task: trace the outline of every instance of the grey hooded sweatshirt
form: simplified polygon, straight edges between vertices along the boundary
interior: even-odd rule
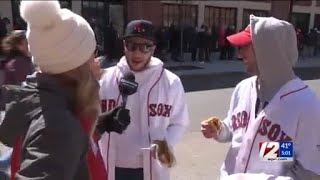
[[[257,17],[251,16],[251,24],[252,41],[256,57],[258,67],[259,71],[259,81],[258,96],[262,102],[269,102],[280,89],[284,85],[288,82],[296,77],[294,72],[292,68],[295,64],[298,58],[297,42],[294,28],[291,24],[285,21],[280,21],[273,18],[269,18]]]
[[[20,170],[14,175],[17,180],[35,179],[38,180],[88,180],[88,173],[85,155],[87,151],[88,143],[88,139],[82,130],[79,122],[72,113],[73,107],[69,104],[71,95],[67,89],[60,87],[58,83],[54,78],[42,73],[30,75],[22,87],[16,86],[5,86],[2,91],[2,98],[1,96],[2,105],[6,105],[6,113],[2,122],[0,122],[0,141],[10,147],[14,145],[17,136],[25,136],[22,144]]]

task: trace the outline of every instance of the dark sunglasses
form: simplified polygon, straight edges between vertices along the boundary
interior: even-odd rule
[[[155,45],[148,43],[136,43],[132,42],[128,41],[130,42],[125,42],[125,45],[128,51],[134,52],[134,50],[135,52],[138,48],[140,52],[144,53],[148,53],[153,49],[151,48]]]

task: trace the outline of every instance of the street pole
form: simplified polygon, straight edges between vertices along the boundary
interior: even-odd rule
[[[180,17],[180,56],[182,59],[181,58],[182,62],[184,60],[183,45],[183,15],[182,17],[183,13],[183,0],[181,0],[181,3],[179,11]]]

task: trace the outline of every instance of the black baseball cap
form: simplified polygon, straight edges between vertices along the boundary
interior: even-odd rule
[[[127,24],[127,26],[125,30],[124,39],[131,37],[139,37],[154,41],[155,41],[154,29],[155,29],[153,25],[150,21],[144,20],[133,20]]]

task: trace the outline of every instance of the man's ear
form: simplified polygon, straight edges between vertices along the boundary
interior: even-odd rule
[[[152,48],[152,56],[153,56],[156,49],[156,45],[155,44]]]
[[[125,40],[123,40],[123,49],[126,50]]]

